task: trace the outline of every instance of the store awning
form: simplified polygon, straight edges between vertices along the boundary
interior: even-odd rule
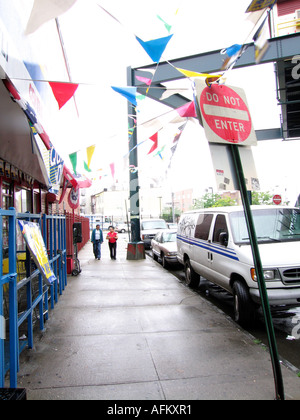
[[[31,129],[26,116],[18,104],[13,102],[4,84],[0,82],[0,158],[9,163],[25,174],[36,180],[48,188],[50,186],[46,168],[41,155],[37,146]]]
[[[43,144],[42,149],[45,149],[49,151],[51,156],[57,155],[48,135],[39,121],[35,112],[28,102],[23,99],[11,80],[8,77],[2,81],[7,90],[6,94],[9,92],[16,106],[23,115],[23,119],[27,120],[27,127],[31,135],[33,144],[32,148],[36,154],[40,163],[40,166],[44,175],[45,179],[47,179],[47,187],[50,187],[54,191],[60,183],[60,179],[58,179],[59,174],[65,175],[61,178],[61,182],[64,186],[64,179],[67,179],[74,187],[78,187],[78,182],[66,167],[59,157],[60,164],[58,163],[56,158],[54,163],[52,158],[48,160],[44,151],[42,158],[41,150],[32,134],[32,130],[39,136]],[[58,168],[63,166],[63,171]],[[0,154],[1,152],[1,141],[0,143]],[[30,129],[29,123],[33,126]],[[45,159],[46,158],[47,162],[45,165]],[[66,177],[66,173],[69,175]],[[1,134],[1,127],[0,132]]]

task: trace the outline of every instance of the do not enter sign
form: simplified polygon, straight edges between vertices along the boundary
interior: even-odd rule
[[[281,195],[275,195],[273,198],[273,203],[276,205],[281,205],[282,203],[282,199]]]
[[[256,145],[257,141],[255,132],[253,126],[251,116],[248,108],[246,96],[243,90],[239,88],[235,88],[223,85],[213,85],[209,88],[204,82],[200,80],[196,82],[197,94],[202,118],[207,137],[210,142],[237,144],[247,146],[252,145]]]

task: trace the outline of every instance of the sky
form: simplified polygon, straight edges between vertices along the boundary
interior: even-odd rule
[[[148,0],[125,0],[77,0],[76,5],[59,19],[70,66],[73,82],[81,84],[75,96],[79,114],[79,120],[72,100],[60,112],[60,134],[63,141],[55,145],[66,160],[69,153],[82,150],[91,145],[97,145],[93,161],[94,169],[100,169],[115,161],[120,171],[117,175],[127,180],[127,171],[124,156],[128,153],[127,114],[127,101],[112,90],[110,86],[127,86],[127,66],[138,67],[153,63],[135,39],[135,34],[146,41],[168,35],[163,23],[158,19],[157,14],[171,25],[174,35],[163,56],[163,61],[228,47],[237,43],[245,43],[252,27],[246,20],[245,11],[251,0],[214,0],[213,4],[202,0]],[[169,190],[192,188],[201,191],[216,186],[208,145],[204,132],[200,125],[189,122],[182,136],[170,170],[166,178],[166,170],[170,160],[146,156],[152,143],[148,142],[139,148],[140,170],[142,179],[160,178]],[[285,143],[268,141],[260,143],[253,151],[262,189],[286,195],[292,202],[300,189],[297,173],[298,142]],[[280,109],[276,102],[276,88],[273,64],[229,72],[227,84],[245,89],[255,129],[280,127]],[[143,122],[165,113],[169,109],[158,103],[147,99],[138,105],[138,121]],[[161,144],[171,141],[178,127],[170,125],[161,133]],[[174,87],[191,87],[187,80],[173,82]],[[55,74],[55,66],[49,69],[53,80],[58,80],[62,74]],[[139,129],[138,142],[146,140],[146,133]],[[102,10],[97,3],[107,10],[118,22]]]

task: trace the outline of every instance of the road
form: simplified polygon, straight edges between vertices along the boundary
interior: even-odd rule
[[[300,307],[289,309],[285,307],[277,307],[272,310],[272,315],[280,357],[292,365],[298,370],[300,370]],[[233,297],[226,291],[202,278],[199,287],[195,291],[203,298],[208,300],[233,319]],[[267,345],[268,341],[262,312],[260,312],[258,323],[251,329],[247,331],[258,340]],[[179,266],[169,270],[181,283],[185,284],[185,276],[182,268]],[[153,256],[150,250],[146,255]]]

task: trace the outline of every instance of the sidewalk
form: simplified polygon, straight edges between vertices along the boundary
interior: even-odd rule
[[[126,261],[125,239],[121,236],[117,261],[110,261],[106,244],[104,243],[102,261],[93,259],[91,244],[87,245],[79,254],[83,272],[77,277],[69,277],[67,288],[50,317],[46,331],[41,338],[35,340],[35,349],[22,354],[18,386],[26,388],[29,400],[49,399],[53,400],[80,399],[117,400],[175,400],[220,399],[225,400],[274,399],[275,394],[272,370],[269,354],[262,346],[258,345],[219,310],[183,285],[173,276],[151,260],[130,262]],[[300,378],[283,366],[286,399],[300,399]]]

